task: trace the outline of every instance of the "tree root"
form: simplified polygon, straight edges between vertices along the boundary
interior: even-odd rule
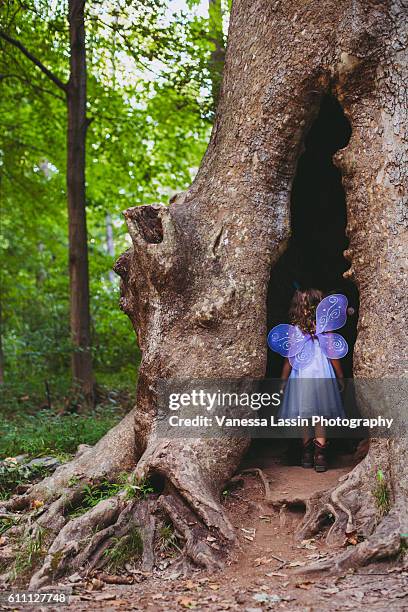
[[[143,571],[152,571],[154,562],[153,547],[155,527],[155,518],[153,513],[156,506],[156,500],[127,500],[123,492],[116,496],[103,501],[83,515],[70,520],[54,540],[48,551],[41,568],[33,575],[29,587],[35,589],[45,585],[70,571],[79,571],[88,573],[95,568],[100,569],[110,562],[107,552],[134,529],[138,531],[143,545],[141,566]]]
[[[305,500],[306,512],[301,526],[295,537],[300,540],[310,538],[317,534],[330,518],[334,521],[326,535],[326,541],[330,546],[344,544],[345,535],[357,532],[365,538],[372,532],[373,522],[378,515],[378,510],[371,490],[372,486],[371,479],[368,483],[368,476],[372,476],[374,469],[370,455],[367,455],[350,473],[340,479],[340,484],[328,491],[319,492]]]
[[[258,468],[248,468],[248,469],[241,470],[240,475],[249,474],[257,474],[259,477],[261,481],[264,488],[265,496],[265,501],[270,501],[272,498],[272,493],[271,491],[269,482],[265,474],[262,469]]]
[[[218,490],[200,469],[200,465],[187,460],[183,463],[174,455],[180,451],[174,442],[170,443],[171,451],[164,455],[162,446],[158,444],[158,452],[149,456],[149,461],[141,461],[133,472],[137,480],[158,475],[164,483],[164,493],[149,494],[146,499],[130,498],[127,488],[108,499],[104,499],[83,514],[76,516],[71,513],[80,508],[88,485],[111,482],[127,467],[135,465],[133,456],[117,447],[115,452],[107,451],[106,436],[104,445],[100,442],[94,449],[86,449],[71,462],[21,496],[13,498],[1,514],[7,517],[19,516],[19,523],[9,533],[12,541],[33,541],[41,534],[43,545],[47,544],[47,551],[41,565],[32,577],[29,588],[37,589],[73,572],[84,574],[101,569],[109,562],[112,551],[119,542],[125,542],[134,529],[139,534],[142,546],[140,565],[143,571],[152,572],[155,561],[156,512],[164,513],[170,520],[184,545],[178,563],[186,572],[193,564],[213,570],[222,566],[224,556],[222,548],[235,542],[235,533],[221,505],[216,498]],[[111,457],[104,459],[103,465],[96,463],[105,450]],[[16,513],[15,509],[27,509],[23,514]],[[2,577],[8,581],[12,579],[10,574]]]
[[[296,532],[296,539],[301,540],[312,537],[319,533],[330,518],[334,520],[326,535],[326,542],[332,546],[350,544],[356,544],[328,559],[320,560],[298,571],[302,573],[325,571],[335,572],[364,565],[374,561],[396,556],[401,549],[401,543],[406,537],[408,525],[408,512],[404,477],[399,483],[391,472],[396,469],[400,478],[404,470],[397,462],[400,461],[398,443],[390,440],[385,447],[384,442],[373,441],[367,456],[347,475],[340,479],[340,484],[331,490],[316,494],[306,501],[306,513],[300,529]],[[386,504],[381,507],[381,500],[376,498],[378,489],[377,473],[381,465],[382,483]],[[386,483],[393,483],[393,488]]]
[[[220,547],[215,542],[216,538],[210,536],[208,531],[177,493],[174,492],[170,495],[162,495],[159,499],[159,505],[165,513],[170,519],[179,535],[184,541],[184,547],[180,561],[185,567],[184,562],[187,557],[196,565],[212,570],[218,569],[222,566],[221,555],[219,551]],[[215,541],[212,545],[208,541]]]
[[[72,518],[62,528],[50,546],[41,567],[33,576],[30,583],[30,589],[37,589],[70,572],[88,573],[92,570],[103,568],[109,561],[108,551],[120,540],[128,536],[132,529],[137,529],[143,545],[142,550],[141,569],[150,573],[153,569],[155,560],[154,555],[155,530],[156,522],[155,511],[160,510],[168,516],[185,546],[177,563],[187,569],[187,559],[199,566],[214,570],[222,566],[220,547],[215,542],[216,538],[211,537],[207,527],[201,522],[175,489],[171,488],[170,492],[144,500],[128,500],[125,493],[121,493],[109,499],[101,501],[93,508],[81,516]]]
[[[401,524],[399,511],[392,512],[383,518],[372,535],[362,542],[354,546],[349,546],[343,553],[337,554],[323,560],[318,561],[303,568],[298,572],[307,574],[324,571],[332,573],[337,573],[348,569],[366,565],[372,562],[388,558],[395,558],[401,550]]]
[[[222,449],[225,456],[225,448],[215,439],[207,441],[205,445],[201,439],[190,441],[187,448],[184,441],[178,440],[160,440],[148,447],[138,464],[135,472],[138,479],[150,478],[152,474],[161,474],[172,487],[183,499],[210,531],[217,534],[225,541],[232,545],[236,543],[236,534],[222,506],[217,500],[220,491],[223,485],[232,475],[223,471],[219,479],[217,473],[217,455]],[[242,452],[237,441],[237,448],[231,447],[231,454]],[[204,452],[211,457],[205,464],[201,458]],[[231,464],[236,465],[232,455]],[[209,448],[211,442],[214,448]]]

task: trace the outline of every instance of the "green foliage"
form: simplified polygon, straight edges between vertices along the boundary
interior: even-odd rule
[[[80,516],[88,511],[102,501],[110,498],[115,495],[121,490],[121,486],[116,483],[112,483],[105,481],[100,483],[92,485],[85,485],[83,492],[83,497],[80,505],[70,511],[70,515],[74,517]]]
[[[147,479],[137,480],[135,476],[131,474],[131,477],[126,479],[124,483],[124,491],[125,489],[127,499],[146,499],[149,495],[154,493],[154,490],[149,480]]]
[[[61,453],[74,453],[80,443],[94,445],[120,418],[115,409],[109,409],[105,406],[90,413],[82,415],[76,413],[61,415],[51,413],[46,410],[41,410],[36,414],[23,414],[12,419],[3,421],[0,425],[0,457],[8,457],[26,453],[33,457],[43,455],[61,455]]]
[[[0,499],[7,499],[18,485],[26,484],[38,478],[46,476],[50,471],[44,466],[35,466],[29,469],[26,465],[10,461],[0,465]]]
[[[119,493],[124,492],[126,499],[145,499],[155,491],[148,480],[137,481],[133,475],[121,474],[116,482],[103,481],[92,485],[85,485],[83,489],[83,494],[80,505],[71,509],[70,516],[79,516],[85,513],[102,501],[111,498]],[[78,482],[72,482],[69,486],[75,486]]]
[[[14,518],[4,518],[0,519],[0,536],[4,533],[9,529],[17,524],[17,520]]]
[[[376,484],[373,490],[373,495],[375,499],[377,507],[382,515],[388,514],[391,508],[391,500],[390,491],[383,472],[380,468],[379,470],[378,468],[376,476]]]
[[[175,533],[173,525],[170,523],[165,523],[159,530],[158,547],[161,553],[165,555],[172,555],[181,552],[179,545],[177,534]]]
[[[139,530],[134,526],[125,537],[119,538],[113,538],[113,545],[104,552],[104,555],[108,561],[107,566],[109,570],[114,572],[123,567],[126,563],[137,560],[141,557],[143,550],[143,541]]]
[[[38,527],[34,535],[24,535],[16,545],[17,554],[13,563],[11,570],[11,580],[14,581],[31,572],[34,567],[46,553],[45,540],[45,530]]]
[[[155,202],[166,203],[173,194],[187,187],[196,171],[208,140],[213,112],[211,93],[211,73],[208,62],[213,45],[208,16],[201,16],[195,2],[174,14],[168,1],[158,0],[134,3],[124,0],[108,2],[87,3],[86,19],[88,86],[88,115],[91,120],[87,136],[87,210],[93,353],[97,382],[113,389],[131,388],[135,384],[140,355],[130,323],[118,308],[119,282],[109,273],[115,258],[130,245],[120,211],[128,207]],[[44,381],[48,382],[54,399],[66,395],[70,382],[70,355],[68,285],[66,187],[66,105],[63,93],[15,47],[0,38],[0,109],[2,120],[0,139],[0,182],[2,209],[2,234],[0,239],[1,273],[1,334],[5,360],[5,379],[9,385],[21,382],[15,394],[44,396]],[[0,28],[21,42],[63,82],[69,77],[67,1],[56,2],[5,0],[0,17]],[[112,223],[114,254],[108,253],[106,237],[108,218]]]

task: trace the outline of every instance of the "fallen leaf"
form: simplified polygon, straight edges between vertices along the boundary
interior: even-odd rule
[[[184,583],[184,587],[189,590],[196,588],[197,585],[192,580],[188,580]]]
[[[316,550],[317,548],[318,547],[314,544],[315,540],[316,539],[312,538],[310,539],[306,539],[301,541],[299,548],[303,548],[312,550]]]
[[[216,583],[214,583],[210,584],[212,583],[208,584],[208,586],[210,589],[216,591],[214,590],[219,590],[220,586],[220,585]]]
[[[95,591],[96,590],[100,590],[104,587],[104,583],[103,581],[96,578],[93,578],[89,587],[89,590]]]
[[[182,596],[177,599],[177,601],[182,607],[187,608],[192,608],[196,607],[197,603],[196,601],[188,597],[186,597]]]
[[[287,574],[286,574],[279,572],[269,572],[264,574],[266,575],[264,576],[271,577],[280,577],[287,578]]]
[[[298,583],[296,584],[296,588],[298,588],[306,590],[310,590],[311,586],[312,586],[312,582],[310,581],[306,581],[304,582]]]
[[[80,582],[82,578],[81,577],[79,573],[75,573],[68,577],[68,579],[71,583]]]
[[[105,574],[107,573],[101,573],[99,576],[100,580],[101,580],[108,584],[119,584],[117,585],[126,584],[132,584],[133,582],[133,578],[129,576],[124,576]]]
[[[358,544],[358,536],[356,531],[352,531],[354,532],[346,533],[346,538],[344,544],[344,546],[350,545],[354,546]]]
[[[43,505],[44,507],[44,502],[41,500],[33,500],[31,504],[32,508],[37,509],[42,507]]]

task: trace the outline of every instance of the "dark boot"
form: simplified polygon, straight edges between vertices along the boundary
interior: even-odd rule
[[[314,444],[315,448],[314,453],[314,466],[316,472],[325,472],[328,466],[327,461],[327,453],[328,441],[323,446],[316,440],[314,440]]]
[[[311,439],[304,443],[303,444],[301,462],[302,467],[305,468],[312,468],[314,463],[314,450],[313,439]]]

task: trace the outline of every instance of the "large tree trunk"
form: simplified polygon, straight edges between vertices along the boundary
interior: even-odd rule
[[[158,378],[181,379],[264,377],[266,366],[266,295],[271,269],[284,249],[290,233],[289,207],[291,186],[305,135],[318,111],[322,95],[330,91],[341,102],[353,130],[349,146],[335,157],[343,173],[347,200],[350,272],[358,285],[361,299],[359,333],[355,353],[355,375],[374,379],[403,376],[403,361],[396,347],[404,346],[406,300],[402,261],[404,245],[403,204],[407,144],[403,128],[407,120],[404,93],[406,77],[406,12],[401,1],[382,3],[366,0],[304,1],[283,2],[236,0],[233,6],[221,98],[209,147],[191,189],[175,198],[169,207],[153,206],[130,208],[125,215],[134,246],[117,261],[116,268],[122,279],[121,305],[134,325],[143,356],[140,371],[135,412],[96,446],[9,506],[21,506],[41,496],[50,506],[39,520],[59,533],[32,585],[37,585],[87,561],[94,567],[116,528],[122,534],[123,518],[129,510],[122,497],[71,522],[64,516],[60,506],[81,497],[80,487],[67,487],[73,474],[81,474],[81,483],[112,477],[133,465],[138,478],[159,474],[165,486],[156,503],[170,517],[185,540],[185,554],[201,565],[218,564],[221,554],[207,542],[208,530],[229,549],[236,537],[219,501],[220,488],[233,474],[248,446],[248,440],[228,437],[208,439],[162,439],[156,433]],[[302,534],[316,532],[327,513],[336,515],[331,537],[358,527],[366,540],[338,559],[342,566],[398,553],[402,533],[407,533],[407,484],[408,446],[405,438],[371,443],[369,454],[338,488],[310,501]],[[382,518],[372,495],[377,467],[383,468],[393,504],[390,513]],[[80,546],[85,529],[100,529],[85,550]],[[362,410],[370,409],[369,395],[362,394]]]
[[[86,60],[84,14],[85,0],[69,0],[70,56],[70,76],[67,87],[68,126],[67,157],[67,182],[69,237],[70,310],[71,339],[73,344],[72,363],[72,372],[74,383],[78,385],[86,400],[92,403],[94,398],[94,381],[92,367],[90,321],[88,257],[86,217],[85,178],[85,149],[87,125],[86,110]]]

